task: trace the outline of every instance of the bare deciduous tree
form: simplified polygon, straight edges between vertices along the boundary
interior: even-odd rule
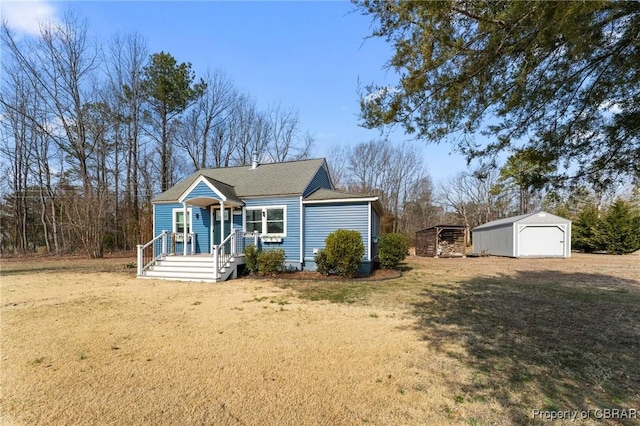
[[[229,146],[221,135],[226,134],[219,131],[224,128],[224,124],[233,109],[236,98],[236,93],[231,82],[222,70],[216,70],[212,72],[207,72],[203,79],[207,87],[202,96],[189,111],[180,124],[177,143],[190,159],[193,166],[193,171],[212,166],[218,167],[227,162],[230,157]]]
[[[301,136],[299,126],[300,120],[298,111],[292,108],[286,109],[280,104],[276,104],[269,108],[267,115],[270,133],[269,142],[267,146],[267,153],[270,160],[274,162],[278,162],[303,159],[308,158],[314,139],[309,133]]]
[[[88,23],[71,12],[57,22],[42,24],[39,34],[24,38],[15,35],[4,20],[0,28],[3,80],[0,90],[0,151],[0,168],[8,172],[5,181],[9,182],[0,201],[2,227],[0,248],[25,252],[41,246],[56,252],[83,249],[92,256],[101,256],[105,247],[131,248],[150,237],[151,199],[186,174],[205,167],[223,167],[251,163],[253,152],[258,151],[262,162],[308,158],[314,137],[302,132],[297,111],[279,106],[262,111],[251,97],[238,93],[222,70],[208,73],[205,80],[196,81],[189,63],[177,63],[168,52],[149,56],[146,42],[138,33],[115,37],[104,49],[90,37]]]
[[[343,145],[335,145],[330,150],[327,156],[328,164],[330,170],[330,174],[333,180],[333,183],[337,190],[348,192],[349,190],[348,183],[348,163],[350,155],[350,147]]]
[[[237,165],[245,165],[250,164],[252,160],[253,152],[258,152],[260,156],[264,156],[270,132],[268,121],[258,109],[254,100],[244,95],[240,95],[237,100],[229,120],[228,137],[235,148],[232,158],[232,162]]]
[[[394,145],[385,140],[375,140],[364,143],[360,143],[351,148],[347,147],[334,147],[330,153],[332,172],[334,183],[338,189],[351,192],[378,196],[385,210],[385,217],[383,223],[383,230],[387,232],[403,232],[411,236],[415,230],[410,223],[421,223],[422,218],[408,221],[403,218],[406,209],[412,210],[412,214],[416,214],[415,203],[416,197],[425,195],[419,195],[420,189],[427,190],[430,179],[425,170],[420,156],[414,147],[409,145]],[[431,213],[426,208],[419,210]]]
[[[485,167],[474,171],[466,172],[461,172],[440,183],[438,191],[440,201],[445,208],[450,209],[455,215],[460,224],[472,228],[503,216],[506,201],[503,195],[495,192],[496,184],[498,177],[498,171],[493,168]]]
[[[37,113],[33,111],[21,111],[22,118],[31,123],[48,138],[54,141],[60,150],[66,153],[71,164],[75,180],[83,190],[75,195],[88,203],[95,203],[97,197],[104,193],[95,183],[96,174],[92,172],[91,168],[98,141],[89,137],[88,126],[90,106],[94,103],[92,85],[92,75],[99,65],[97,50],[90,44],[88,36],[88,24],[71,13],[67,13],[60,24],[42,24],[39,36],[25,46],[20,46],[5,23],[2,27],[2,41],[7,51],[22,71],[42,106]],[[86,215],[74,219],[78,224],[83,220],[85,226],[76,229],[94,244],[87,252],[92,256],[102,256],[102,236],[96,236],[95,228],[104,230],[104,212],[97,211],[91,215]]]
[[[11,212],[14,219],[11,245],[16,252],[23,253],[28,250],[27,221],[27,194],[29,183],[29,174],[33,159],[32,155],[34,140],[37,136],[34,132],[33,122],[28,118],[34,114],[35,94],[33,89],[23,72],[16,66],[9,68],[8,63],[3,63],[3,70],[7,76],[7,78],[0,94],[1,113],[3,118],[2,123],[2,142],[1,153],[9,162],[9,185]]]
[[[143,82],[143,71],[149,57],[146,40],[138,34],[133,33],[127,35],[114,37],[109,45],[106,70],[111,107],[114,112],[113,122],[112,122],[116,148],[124,151],[124,172],[125,176],[124,195],[125,210],[124,215],[124,226],[125,242],[127,247],[132,247],[140,241],[140,196],[139,192],[140,167],[149,167],[149,164],[140,162],[143,104],[145,99],[142,86]],[[116,184],[116,200],[120,198],[117,194],[118,187]]]

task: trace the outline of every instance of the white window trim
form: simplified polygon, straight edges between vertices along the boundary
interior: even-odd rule
[[[260,235],[279,237],[287,237],[287,205],[271,205],[269,206],[258,206],[246,207],[243,210],[243,232],[247,233],[246,218],[247,220],[246,211],[251,210],[259,210],[263,212],[262,219],[262,228],[263,230],[267,229],[267,210],[276,209],[283,209],[283,223],[284,233],[263,233]]]
[[[177,233],[177,218],[176,216],[178,212],[182,213],[184,212],[184,208],[173,208],[172,211],[172,231],[173,233]],[[189,233],[193,233],[193,209],[191,208],[187,208],[189,218],[189,222],[188,227]]]

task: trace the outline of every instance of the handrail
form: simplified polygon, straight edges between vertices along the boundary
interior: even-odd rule
[[[168,231],[165,230],[144,245],[137,245],[137,275],[141,276],[145,270],[149,268],[157,259],[165,255],[167,251],[167,239]],[[161,249],[157,255],[155,253],[155,243],[162,238]],[[151,253],[147,248],[152,247]]]
[[[170,242],[171,240],[171,250],[167,249],[167,253],[172,254],[176,254],[176,243],[185,244],[183,236],[184,236],[184,232],[168,232],[171,237]],[[187,244],[191,244],[191,250],[186,254],[196,254],[196,234],[192,232],[187,234]],[[184,249],[183,251],[178,254],[183,254]]]
[[[236,231],[235,229],[218,245],[213,245],[214,265],[214,279],[219,279],[221,270],[231,258],[237,254],[236,251],[237,244],[236,237]],[[226,244],[230,244],[229,251],[225,250]]]

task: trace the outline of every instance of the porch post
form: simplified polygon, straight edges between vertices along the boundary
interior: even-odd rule
[[[143,271],[143,261],[144,263],[143,256],[143,248],[144,246],[139,244],[138,246],[137,244],[137,276],[141,276]]]
[[[220,209],[221,213],[220,222],[220,235],[221,233],[220,239],[221,243],[223,242],[226,237],[225,238],[224,229],[224,210],[225,206],[224,205],[224,201],[220,200]],[[222,253],[224,256],[225,250],[224,252],[224,247],[221,246]]]
[[[186,203],[183,203],[183,217],[184,221],[183,232],[183,255],[187,257],[188,250],[187,252],[188,234],[187,229],[189,221],[187,216],[188,212],[187,205]]]
[[[218,279],[219,265],[219,260],[218,251],[219,247],[218,246],[214,246],[212,247],[214,262],[214,279],[216,280]]]
[[[210,217],[210,254],[214,255],[215,237],[214,229],[215,225],[215,218],[213,204],[210,207],[209,205]]]
[[[231,245],[231,250],[230,254],[235,256],[236,254],[236,234],[235,236],[236,231],[233,229],[232,228],[230,233],[232,236],[230,241]]]
[[[162,232],[162,240],[161,245],[162,245],[161,249],[162,253],[162,256],[166,256],[168,252],[167,245],[167,232],[168,231],[164,230]]]

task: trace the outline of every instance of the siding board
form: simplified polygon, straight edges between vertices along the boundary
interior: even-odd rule
[[[367,259],[369,255],[369,244],[367,240],[368,230],[368,221],[366,220],[368,212],[368,202],[361,203],[336,203],[306,204],[304,207],[304,215],[305,231],[304,240],[305,244],[304,251],[304,255],[305,261],[313,261],[315,255],[313,252],[314,248],[320,249],[324,248],[326,237],[332,232],[338,229],[346,229],[359,231],[362,236],[365,249],[363,259]]]
[[[172,232],[172,212],[174,208],[183,208],[182,204],[178,203],[172,203],[170,204],[159,204],[155,205],[155,210],[154,225],[155,233],[154,237],[158,236],[164,231]],[[158,240],[155,244],[155,254],[158,255],[161,251],[161,240]]]
[[[372,220],[371,224],[372,228],[371,230],[372,242],[371,247],[372,245],[372,257],[371,255],[372,260],[377,261],[378,257],[378,253],[379,239],[381,232],[381,223],[379,215],[373,207],[371,210],[372,216]]]
[[[282,242],[266,243],[259,242],[259,248],[264,249],[279,249],[281,248],[285,250],[285,263],[289,266],[299,269],[303,266],[300,263],[300,196],[292,197],[256,198],[249,198],[243,199],[247,208],[253,207],[286,206],[286,236],[282,238]],[[254,243],[254,237],[250,235],[244,238],[244,246]]]
[[[512,257],[515,255],[514,250],[514,245],[513,226],[510,224],[504,226],[486,229],[474,230],[473,235],[473,248],[474,252],[480,253],[484,252],[488,254]]]
[[[210,212],[208,208],[202,208],[194,206],[187,206],[191,210],[193,215],[192,220],[192,232],[196,233],[196,253],[208,253],[210,242]],[[165,230],[172,233],[173,227],[173,209],[183,209],[182,203],[172,203],[168,204],[155,204],[155,216],[154,225],[155,233],[154,237],[161,234]],[[176,242],[176,253],[182,253],[183,247],[182,243]],[[160,240],[155,243],[156,254],[159,254],[161,249],[161,242]]]
[[[196,198],[203,197],[212,198],[220,201],[221,199],[205,182],[201,182],[186,196],[185,201],[187,201]]]

